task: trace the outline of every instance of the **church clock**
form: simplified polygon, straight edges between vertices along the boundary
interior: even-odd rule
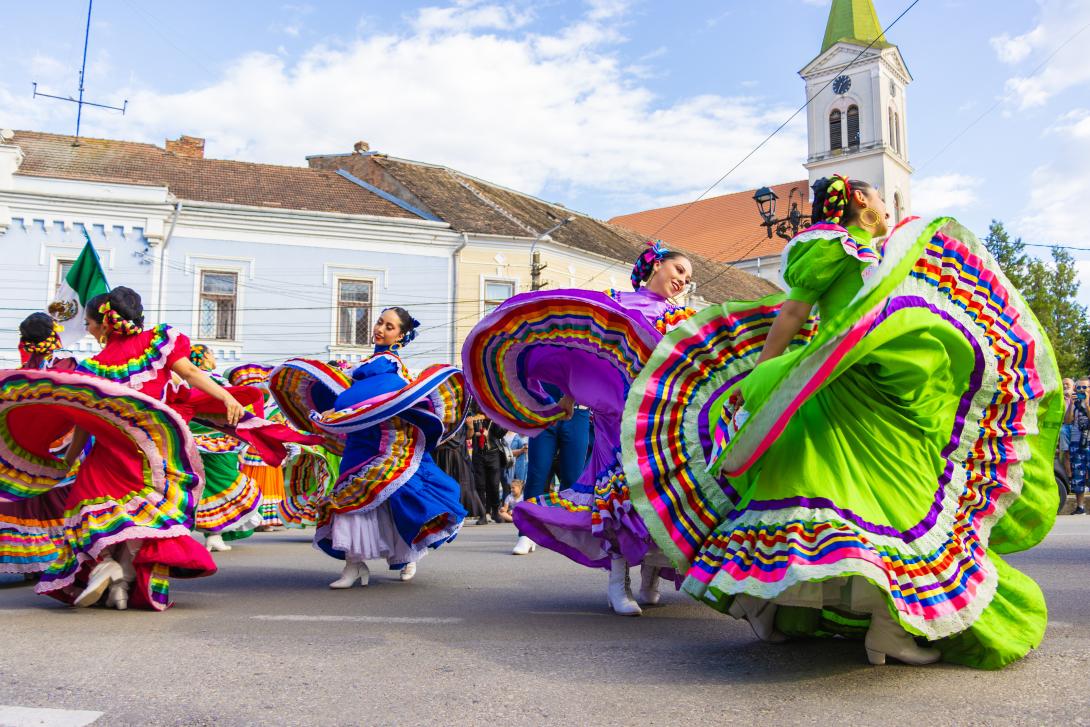
[[[839,75],[832,81],[832,90],[836,93],[842,95],[848,92],[851,87],[851,80],[849,76],[845,75]]]

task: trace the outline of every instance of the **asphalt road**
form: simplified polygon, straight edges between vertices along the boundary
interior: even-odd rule
[[[1090,516],[1062,517],[1044,545],[1009,560],[1038,580],[1050,601],[1051,621],[1042,648],[1001,672],[985,672],[952,665],[870,667],[860,643],[834,640],[767,645],[755,641],[748,627],[672,592],[640,618],[612,617],[605,606],[605,572],[591,572],[547,551],[520,558],[508,555],[515,536],[511,526],[467,527],[457,541],[424,559],[414,582],[400,583],[395,572],[373,571],[370,587],[334,592],[325,586],[338,575],[338,564],[310,547],[308,530],[257,535],[218,557],[220,572],[211,578],[174,582],[175,607],[166,613],[66,608],[5,577],[0,592],[0,723],[80,724],[111,725],[591,724],[595,725],[768,724],[1082,724],[1090,722],[1086,683],[1090,675]]]

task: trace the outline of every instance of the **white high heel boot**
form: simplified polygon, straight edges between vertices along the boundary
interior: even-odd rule
[[[941,657],[941,653],[938,649],[919,646],[908,632],[903,629],[890,613],[885,601],[873,609],[871,624],[866,634],[864,643],[869,662],[873,665],[884,665],[888,656],[908,665],[924,665],[937,662]]]
[[[744,619],[748,621],[755,634],[760,640],[771,643],[782,643],[787,640],[786,636],[775,629],[775,617],[777,606],[771,601],[754,597],[748,594],[743,593],[736,595],[728,611],[729,615],[737,619]]]
[[[206,534],[205,545],[206,549],[210,552],[224,552],[232,550],[232,546],[228,545],[224,540],[221,534],[217,533]]]
[[[536,543],[527,536],[522,535],[518,537],[515,545],[512,550],[512,555],[525,555],[535,551],[536,549]]]
[[[400,580],[404,582],[412,580],[416,574],[417,566],[415,562],[409,562],[400,571]]]
[[[332,589],[345,589],[352,588],[358,580],[361,586],[367,586],[369,581],[369,570],[365,562],[346,561],[346,563],[340,578],[328,585]]]
[[[98,602],[102,595],[111,584],[123,580],[124,576],[122,568],[111,556],[107,555],[93,568],[90,574],[87,586],[75,599],[74,605],[78,607],[89,607]]]
[[[649,605],[657,605],[661,599],[661,594],[659,588],[659,580],[660,568],[644,564],[641,567],[641,585],[638,593],[640,602]]]
[[[121,581],[111,584],[109,588],[106,602],[106,606],[110,608],[114,608],[121,611],[127,610],[127,604],[129,593],[129,583],[125,581]]]
[[[629,564],[622,558],[618,557],[611,560],[608,590],[608,604],[617,615],[630,616],[637,616],[643,612],[632,596],[629,577]]]

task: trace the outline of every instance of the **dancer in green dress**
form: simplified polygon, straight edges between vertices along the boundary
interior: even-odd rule
[[[862,636],[871,663],[884,663],[887,656],[914,665],[942,659],[993,669],[1020,658],[1041,641],[1048,617],[1043,596],[1034,581],[1005,563],[1000,555],[1033,547],[1050,531],[1057,507],[1052,462],[1060,421],[1059,377],[1051,345],[1031,311],[974,235],[950,218],[905,220],[887,237],[885,207],[876,188],[838,176],[815,183],[814,226],[799,234],[783,252],[783,275],[790,292],[758,301],[712,306],[667,335],[639,376],[627,401],[623,445],[632,498],[656,541],[685,576],[683,590],[714,607],[750,622],[758,636],[771,642],[802,635]]]

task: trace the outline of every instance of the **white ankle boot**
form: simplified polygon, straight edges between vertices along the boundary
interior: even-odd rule
[[[735,596],[728,613],[736,619],[744,619],[748,621],[755,634],[760,640],[771,643],[781,643],[787,640],[786,636],[775,629],[775,616],[777,608],[775,604],[768,600],[757,598],[743,593]]]
[[[129,583],[125,581],[121,581],[111,584],[109,588],[106,602],[106,606],[110,608],[114,608],[121,611],[127,610],[127,604],[129,592]]]
[[[415,562],[409,562],[400,570],[400,580],[404,582],[412,580],[416,573],[417,567]]]
[[[214,534],[207,534],[205,542],[206,549],[210,552],[224,552],[232,550],[232,546],[228,545],[224,540],[221,534],[216,533]]]
[[[659,590],[659,580],[660,568],[643,564],[641,567],[641,585],[638,593],[640,602],[649,605],[657,605],[661,599],[661,594]]]
[[[93,569],[90,574],[87,587],[75,598],[74,606],[85,607],[91,606],[98,602],[102,595],[111,584],[123,580],[124,574],[120,565],[108,555],[100,561]]]
[[[637,616],[643,612],[632,596],[629,578],[629,564],[622,558],[612,558],[611,563],[608,591],[608,604],[617,615],[630,616]]]
[[[360,562],[346,561],[341,577],[328,585],[332,589],[345,589],[352,588],[358,580],[361,586],[368,586],[369,578],[369,570],[365,562]]]
[[[908,632],[903,629],[890,613],[884,602],[874,609],[870,626],[865,637],[864,643],[869,662],[873,665],[884,665],[888,656],[908,665],[924,665],[936,662],[941,658],[941,652],[935,648],[920,647]]]
[[[519,536],[515,545],[512,551],[512,555],[525,555],[535,551],[536,549],[536,543],[526,536]]]

